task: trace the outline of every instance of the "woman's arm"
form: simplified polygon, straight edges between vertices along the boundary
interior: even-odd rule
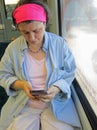
[[[27,96],[33,99],[35,98],[31,95],[30,91],[33,90],[31,84],[27,81],[16,80],[16,81],[9,87],[15,91],[23,90],[26,94]]]

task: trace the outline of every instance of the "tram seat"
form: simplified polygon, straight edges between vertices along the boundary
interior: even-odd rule
[[[3,105],[4,105],[8,98],[8,97],[3,87],[1,85],[0,88],[0,112]],[[4,53],[6,48],[10,42],[0,42],[0,61]]]
[[[0,61],[4,53],[6,48],[10,42],[0,42]]]

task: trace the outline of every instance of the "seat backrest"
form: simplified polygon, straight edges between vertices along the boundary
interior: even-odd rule
[[[8,98],[8,97],[3,87],[1,85],[0,88],[0,112],[3,105],[4,105]],[[7,46],[8,46],[9,42],[0,42],[0,61],[4,53]]]
[[[8,46],[9,42],[0,42],[0,60],[3,55],[7,46]]]

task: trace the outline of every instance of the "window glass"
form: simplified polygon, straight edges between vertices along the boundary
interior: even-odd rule
[[[4,28],[4,24],[2,23],[1,12],[0,13],[0,30],[3,30]]]
[[[96,114],[97,112],[97,108],[94,107],[97,106],[97,0],[60,0],[61,4],[61,16],[62,32],[62,36],[66,38],[71,49],[74,55],[77,67],[77,70],[76,77],[80,85],[88,99],[93,107],[93,108],[95,111]]]
[[[4,1],[5,3],[5,7],[7,19],[11,19],[13,17],[11,17],[13,9],[14,9],[16,4],[19,0],[6,0]]]

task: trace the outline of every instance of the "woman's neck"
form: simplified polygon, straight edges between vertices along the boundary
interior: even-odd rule
[[[29,44],[28,42],[28,50],[32,53],[39,53],[41,51],[42,47],[42,43],[38,44]]]
[[[28,48],[31,53],[39,53],[41,51],[42,47],[42,46],[35,48],[32,47],[32,49],[29,45]]]

